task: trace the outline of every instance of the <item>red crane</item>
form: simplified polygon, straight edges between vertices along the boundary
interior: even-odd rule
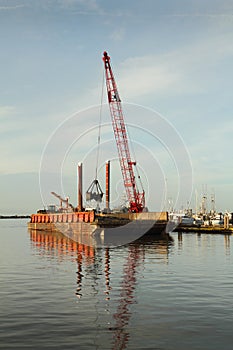
[[[107,89],[108,99],[111,115],[114,134],[116,141],[120,163],[121,170],[128,201],[129,201],[129,212],[142,212],[145,205],[145,193],[143,189],[141,193],[137,189],[133,166],[137,164],[131,160],[129,148],[126,128],[120,99],[117,87],[112,70],[110,63],[110,58],[105,50],[103,54],[103,58],[105,70],[106,83]]]

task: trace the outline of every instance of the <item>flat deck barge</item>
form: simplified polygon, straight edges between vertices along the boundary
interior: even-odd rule
[[[133,213],[128,212],[126,213],[121,213],[97,214],[93,211],[90,212],[81,212],[59,213],[42,213],[32,214],[28,226],[29,229],[46,231],[63,231],[67,229],[78,231],[83,231],[92,233],[98,229],[122,227],[126,228],[130,223],[146,225],[154,230],[154,232],[161,232],[162,229],[165,229],[168,221],[168,212],[155,212]]]

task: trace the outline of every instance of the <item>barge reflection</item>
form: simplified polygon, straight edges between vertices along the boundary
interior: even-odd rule
[[[101,301],[108,304],[107,309],[114,307],[114,312],[110,315],[111,319],[110,323],[107,327],[111,335],[112,349],[125,349],[130,338],[130,331],[129,324],[133,309],[132,305],[137,303],[136,291],[137,285],[142,278],[141,273],[144,268],[145,260],[147,254],[154,254],[161,262],[166,264],[173,245],[173,240],[169,235],[153,236],[144,236],[121,249],[126,249],[125,261],[116,263],[117,248],[96,248],[87,246],[74,241],[60,233],[34,230],[29,230],[30,234],[30,238],[33,246],[39,252],[39,256],[43,257],[45,255],[56,257],[59,261],[65,258],[69,258],[77,263],[77,287],[75,293],[78,299],[81,299],[86,293],[84,280],[92,277],[93,281],[92,286],[94,290],[92,298],[93,302],[99,305]],[[104,288],[100,289],[101,283],[96,284],[97,276],[103,280]],[[98,316],[99,327],[106,323],[106,319],[102,324]],[[116,264],[119,271],[116,272]],[[98,287],[97,294],[95,288]],[[142,269],[138,268],[142,265]],[[101,314],[103,310],[99,310]],[[116,273],[118,277],[116,280]],[[114,278],[110,277],[114,275]]]

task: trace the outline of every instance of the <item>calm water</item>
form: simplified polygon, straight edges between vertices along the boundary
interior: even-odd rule
[[[151,240],[114,249],[103,249],[95,250],[68,240],[63,236],[47,233],[28,232],[25,220],[0,220],[0,337],[0,349],[158,349],[162,350],[181,349],[216,349],[233,350],[233,308],[232,304],[233,290],[233,248],[232,237],[223,235],[171,234],[173,241],[159,240]]]

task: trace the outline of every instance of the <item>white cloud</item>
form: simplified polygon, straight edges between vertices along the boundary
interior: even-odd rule
[[[186,17],[196,17],[213,18],[213,19],[220,18],[224,18],[222,19],[228,18],[232,19],[233,18],[233,14],[231,13],[176,13],[172,14],[167,14],[162,16],[167,17]]]
[[[100,8],[96,0],[59,0],[58,3],[60,6],[60,7],[68,9],[76,10],[78,9],[79,11],[80,9],[83,14],[88,14],[91,12],[98,13],[100,12]]]
[[[162,92],[175,84],[180,78],[180,74],[175,70],[171,71],[168,65],[164,63],[160,62],[156,56],[144,56],[144,57],[129,59],[125,63],[123,69],[119,72],[120,76],[119,81],[119,88],[120,92],[128,98],[126,99],[135,98],[144,95],[146,95],[157,92]]]
[[[122,26],[121,28],[117,28],[110,36],[110,38],[114,40],[115,41],[120,41],[124,39],[125,34],[125,30]]]
[[[211,38],[203,38],[203,40],[169,53],[160,55],[156,54],[129,58],[124,61],[118,70],[119,82],[119,90],[128,98],[133,99],[143,95],[170,93],[174,95],[179,94],[197,93],[208,91],[211,87],[213,76],[209,71],[224,59],[233,55],[233,45],[232,47],[233,36],[231,32],[230,33]]]
[[[15,112],[15,107],[13,106],[0,106],[0,117],[5,117],[10,115]]]
[[[196,143],[190,145],[189,148],[193,161],[193,165],[195,176],[195,181],[198,185],[204,182],[212,186],[219,185],[219,183],[229,183],[229,180],[232,184],[232,166],[230,160],[231,160],[232,140],[233,125],[233,121],[229,121],[225,122],[219,120],[218,124],[216,124],[205,129],[204,134],[202,131],[202,137],[200,137],[194,142]]]
[[[25,7],[25,5],[23,4],[19,5],[11,6],[0,6],[0,11],[6,11],[17,10],[17,9]]]

